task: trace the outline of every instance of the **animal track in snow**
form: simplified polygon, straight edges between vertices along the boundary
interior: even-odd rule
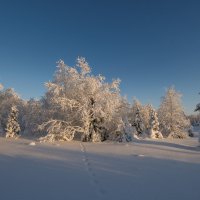
[[[98,199],[102,199],[103,197],[106,193],[106,191],[102,188],[101,187],[98,180],[97,179],[95,172],[94,172],[92,164],[89,159],[87,153],[85,146],[84,147],[83,143],[80,143],[80,146],[82,154],[82,160],[85,166],[85,168],[88,173],[89,179],[90,179],[89,181],[91,185],[95,188]]]

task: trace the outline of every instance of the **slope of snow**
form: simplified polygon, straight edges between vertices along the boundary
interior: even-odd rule
[[[82,143],[78,142],[47,144],[48,143],[41,144],[37,142],[23,139],[15,140],[0,138],[0,199],[5,200],[44,200],[56,200],[84,200],[96,199],[107,200],[127,200],[131,199],[142,200],[146,199],[151,200],[186,200],[190,199],[195,200],[200,200],[200,147],[198,147],[197,138],[193,138],[181,140],[137,140],[132,143],[126,143],[122,144],[116,143]],[[29,145],[33,142],[35,145]]]

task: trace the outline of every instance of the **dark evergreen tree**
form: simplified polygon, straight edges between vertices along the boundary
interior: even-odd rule
[[[144,130],[144,126],[143,121],[141,115],[141,113],[139,107],[138,107],[136,111],[135,118],[133,126],[135,126],[135,130],[136,128],[137,133],[139,136],[143,134]]]

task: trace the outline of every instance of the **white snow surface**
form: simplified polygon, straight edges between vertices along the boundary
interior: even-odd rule
[[[145,139],[147,140],[136,140],[131,143],[92,143],[70,142],[61,142],[52,144],[22,139],[14,140],[10,139],[0,138],[0,199],[5,200],[97,200],[147,200],[200,200],[200,149],[197,138],[191,138],[180,140],[176,139],[172,140],[167,139],[159,140]],[[36,146],[28,145],[32,142],[36,143]]]
[[[29,145],[31,146],[35,146],[37,144],[34,142],[30,142]]]

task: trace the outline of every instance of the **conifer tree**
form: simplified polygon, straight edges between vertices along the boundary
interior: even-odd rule
[[[200,113],[200,104],[199,102],[196,106],[195,111],[199,111]],[[200,93],[199,92],[199,94],[200,94]]]
[[[4,135],[3,134],[3,129],[0,121],[0,136]]]
[[[200,103],[196,105],[196,107],[195,111],[200,111]]]
[[[134,125],[137,132],[138,136],[141,136],[143,134],[144,130],[144,126],[141,115],[141,110],[140,112],[139,106],[136,111],[136,113],[134,122],[133,126]]]
[[[150,121],[150,127],[151,125],[150,130],[150,137],[153,138],[163,138],[162,134],[159,130],[159,123],[157,115],[157,113],[152,107],[151,109],[151,113],[150,118],[151,116]]]
[[[19,135],[21,128],[20,130],[20,126],[18,122],[18,110],[16,106],[12,106],[11,109],[10,114],[9,114],[7,123],[6,128],[6,138],[17,138]]]
[[[199,111],[200,114],[200,104],[199,102],[196,106],[196,107],[195,111]],[[198,138],[200,144],[200,132]],[[199,92],[199,94],[200,94],[200,93]]]

